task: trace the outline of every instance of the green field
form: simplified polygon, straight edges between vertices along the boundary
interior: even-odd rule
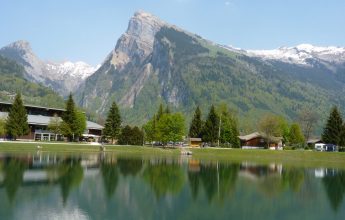
[[[316,167],[345,168],[345,153],[337,152],[321,152],[297,150],[274,151],[270,150],[246,150],[238,149],[194,148],[195,149],[188,149],[193,152],[192,158],[196,159],[212,161],[226,161],[241,162],[246,161],[263,164],[280,163],[289,166]],[[100,153],[99,146],[95,146],[86,144],[56,143],[36,143],[0,142],[0,152],[5,153],[34,153],[38,151],[43,153],[48,152],[52,152],[62,154],[72,154],[95,153]],[[168,149],[153,147],[131,146],[114,146],[107,145],[105,153],[112,153],[121,156],[150,157],[154,156],[165,157],[181,157],[180,149]],[[41,149],[36,148],[38,145],[42,147]]]

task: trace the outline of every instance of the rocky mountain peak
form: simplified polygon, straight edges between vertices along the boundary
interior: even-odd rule
[[[156,33],[164,26],[168,26],[168,24],[155,16],[149,13],[142,11],[137,11],[131,19],[130,19],[127,30],[121,37],[118,41],[116,47],[112,52],[110,56],[111,62],[117,69],[122,69],[128,62],[134,58],[140,61],[144,60],[152,51],[155,37]]]
[[[20,41],[16,41],[4,47],[5,48],[10,48],[14,50],[25,52],[30,52],[31,54],[32,50],[31,46],[29,42],[24,40],[18,40]]]
[[[70,92],[76,90],[81,83],[89,76],[96,71],[98,67],[93,67],[85,63],[80,61],[75,63],[67,61],[66,62],[58,63],[48,61],[44,61],[39,58],[32,50],[29,42],[22,40],[12,43],[0,49],[0,55],[15,61],[24,67],[24,77],[30,81],[40,83],[48,87],[50,87],[62,95],[66,95]]]

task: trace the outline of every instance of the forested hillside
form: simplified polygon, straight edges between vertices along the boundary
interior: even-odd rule
[[[0,101],[6,101],[11,102],[17,92],[21,92],[23,97],[24,103],[27,104],[54,107],[63,107],[64,103],[63,98],[58,95],[50,89],[39,84],[34,83],[30,82],[24,78],[23,73],[24,70],[22,66],[19,65],[15,62],[0,56]]]

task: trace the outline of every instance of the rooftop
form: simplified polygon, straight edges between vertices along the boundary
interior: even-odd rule
[[[50,121],[53,117],[38,115],[28,115],[28,124],[31,125],[41,125],[46,126],[48,125]],[[87,122],[87,129],[94,129],[99,130],[104,128],[104,127],[94,122],[88,121]],[[0,112],[0,117],[5,118],[9,115],[8,114],[7,112]],[[59,119],[61,120],[60,116]]]
[[[25,107],[37,108],[38,109],[53,110],[61,111],[65,111],[65,109],[57,108],[46,107],[33,105],[24,104]],[[1,104],[8,105],[12,105],[13,103],[8,102],[4,102],[0,101],[0,106]]]

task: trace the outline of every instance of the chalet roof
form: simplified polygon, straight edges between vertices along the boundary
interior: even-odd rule
[[[264,138],[264,135],[258,132],[253,132],[255,133],[247,134],[249,135],[238,136],[239,139],[243,141],[247,141],[257,138]],[[277,142],[282,140],[284,138],[280,137],[274,137],[273,136],[272,141],[277,141]]]
[[[310,139],[306,142],[309,144],[322,143],[322,140],[320,139]]]
[[[55,108],[40,106],[32,105],[24,104],[25,107],[37,108],[38,109],[51,110],[64,111],[62,112],[66,111],[65,109]],[[1,102],[0,100],[0,104],[8,105],[12,105],[14,103],[6,102]]]
[[[41,125],[46,126],[48,125],[50,121],[53,117],[38,115],[28,115],[28,124],[35,125]],[[89,121],[87,121],[87,129],[93,129],[100,130],[104,128],[104,127],[96,123]],[[0,117],[6,118],[8,115],[8,113],[6,112],[0,112]],[[59,118],[60,120],[62,119],[60,118]]]
[[[259,132],[255,132],[247,135],[239,136],[238,136],[240,140],[246,141],[251,140],[258,137],[262,137],[262,136]]]

